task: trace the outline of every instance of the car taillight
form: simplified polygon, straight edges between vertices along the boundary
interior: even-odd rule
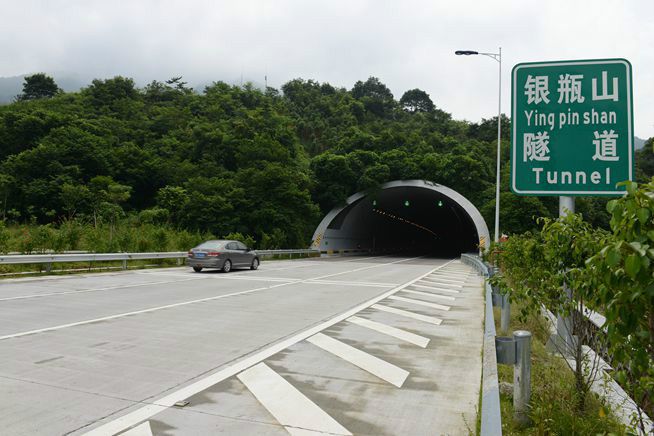
[[[222,253],[218,252],[210,252],[206,255],[212,257],[216,257],[220,255]]]

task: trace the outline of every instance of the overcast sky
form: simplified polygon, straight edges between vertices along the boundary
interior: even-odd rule
[[[654,135],[654,0],[607,1],[548,0],[466,1],[295,0],[169,1],[140,0],[66,1],[0,0],[0,77],[35,72],[73,72],[85,77],[131,76],[141,82],[181,75],[191,84],[216,80],[238,83],[240,77],[262,83],[267,74],[269,86],[279,87],[288,80],[299,77],[351,88],[355,81],[377,76],[390,88],[398,100],[407,89],[420,88],[428,92],[438,107],[451,113],[455,118],[475,121],[497,115],[497,64],[488,58],[454,56],[456,48],[495,52],[501,45],[503,54],[502,99],[503,112],[510,113],[510,70],[516,62],[623,57],[633,65],[635,135],[646,139]]]

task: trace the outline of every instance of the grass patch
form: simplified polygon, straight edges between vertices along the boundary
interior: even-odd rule
[[[582,410],[575,411],[576,397],[574,375],[561,356],[550,353],[546,348],[549,332],[545,319],[538,315],[531,315],[524,321],[519,321],[515,315],[511,318],[510,331],[525,330],[532,332],[531,381],[531,409],[529,414],[532,423],[524,427],[514,421],[512,395],[500,393],[503,435],[586,435],[627,434],[627,430],[611,413],[608,407],[593,392],[589,393]],[[513,383],[513,365],[498,365],[498,377],[500,382]],[[499,332],[500,310],[496,307],[494,311],[496,326]],[[519,307],[512,306],[513,313],[519,313]]]

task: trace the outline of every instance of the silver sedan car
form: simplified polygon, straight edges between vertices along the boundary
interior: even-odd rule
[[[186,263],[190,266],[197,272],[201,272],[203,268],[217,268],[226,273],[230,271],[234,268],[239,268],[246,267],[255,270],[259,267],[260,261],[257,253],[239,241],[231,240],[209,240],[188,251]]]

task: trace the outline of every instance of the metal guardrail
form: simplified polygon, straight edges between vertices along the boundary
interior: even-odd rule
[[[483,436],[494,436],[502,434],[502,430],[500,404],[496,349],[495,342],[496,332],[494,319],[492,291],[490,284],[486,280],[485,289],[485,320],[483,354],[482,383],[481,426],[480,434]],[[488,279],[490,273],[489,269],[486,265],[478,256],[466,254],[461,254],[461,260],[462,262],[475,268]]]
[[[187,252],[151,252],[149,253],[86,253],[64,254],[41,254],[19,255],[0,255],[0,264],[46,264],[46,271],[50,271],[53,263],[82,262],[123,261],[123,269],[127,269],[127,261],[132,260],[178,259],[178,265],[187,256]],[[254,250],[261,257],[283,256],[288,255],[290,259],[295,255],[315,255],[320,256],[320,251],[311,249],[281,249],[277,250]]]

